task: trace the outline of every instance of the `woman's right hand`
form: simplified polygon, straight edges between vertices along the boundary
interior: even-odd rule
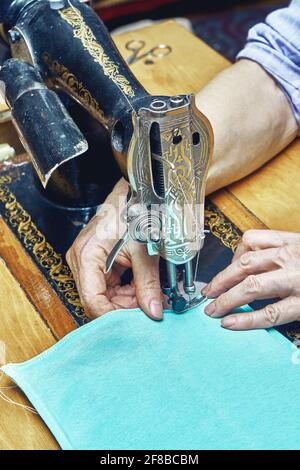
[[[121,214],[125,207],[128,190],[128,185],[125,180],[121,179],[96,214],[85,228],[80,233],[67,253],[66,258],[74,277],[79,293],[82,304],[88,317],[95,318],[115,309],[126,309],[139,307],[150,317],[155,320],[161,320],[163,315],[162,298],[159,275],[159,260],[157,256],[149,256],[145,245],[130,241],[123,248],[118,255],[110,272],[106,274],[104,271],[107,258],[112,249],[124,233],[126,228],[125,222],[121,220]],[[121,276],[129,268],[133,269],[133,280],[130,284],[121,286]]]

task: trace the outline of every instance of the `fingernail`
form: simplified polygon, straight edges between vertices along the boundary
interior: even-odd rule
[[[235,317],[231,316],[232,317],[227,317],[222,320],[222,322],[221,322],[223,327],[228,328],[232,327],[236,322],[236,321]]]
[[[153,299],[150,303],[150,312],[152,316],[161,321],[163,313],[162,304],[163,303],[154,300]]]
[[[216,308],[216,306],[214,302],[210,303],[210,304],[206,306],[204,310],[206,314],[210,316],[215,312]]]
[[[205,286],[204,287],[201,292],[202,295],[207,295],[208,291],[209,293],[210,287],[210,283]]]

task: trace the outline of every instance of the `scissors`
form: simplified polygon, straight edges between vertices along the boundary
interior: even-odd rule
[[[131,51],[132,55],[127,59],[127,64],[132,64],[139,60],[144,59],[146,64],[152,64],[155,62],[150,58],[161,58],[166,56],[171,53],[172,49],[171,47],[165,44],[159,44],[151,49],[145,52],[140,55],[139,54],[146,45],[145,41],[141,40],[132,40],[127,42],[125,46],[127,50]]]

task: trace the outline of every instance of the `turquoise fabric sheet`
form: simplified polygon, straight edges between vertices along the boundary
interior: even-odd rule
[[[71,333],[52,348],[31,360],[21,364],[8,364],[1,369],[21,387],[64,449],[177,449],[300,449],[300,367],[292,363],[292,345],[276,331],[231,332],[220,327],[220,321],[209,318],[203,313],[203,305],[179,316],[167,311],[162,322],[154,322],[137,310],[112,312]]]

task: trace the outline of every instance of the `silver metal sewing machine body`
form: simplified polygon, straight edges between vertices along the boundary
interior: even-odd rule
[[[153,100],[148,108],[141,108],[137,113],[133,113],[133,136],[128,150],[127,167],[131,193],[126,211],[127,231],[122,240],[116,246],[107,262],[108,271],[118,253],[128,239],[147,244],[149,255],[160,255],[166,262],[168,284],[162,288],[175,312],[181,312],[195,305],[196,300],[203,301],[201,297],[195,295],[195,288],[192,261],[200,252],[204,239],[204,206],[206,177],[212,152],[213,136],[209,121],[196,109],[194,95],[183,95]],[[179,293],[178,282],[178,271],[183,269],[183,283],[184,293]]]

